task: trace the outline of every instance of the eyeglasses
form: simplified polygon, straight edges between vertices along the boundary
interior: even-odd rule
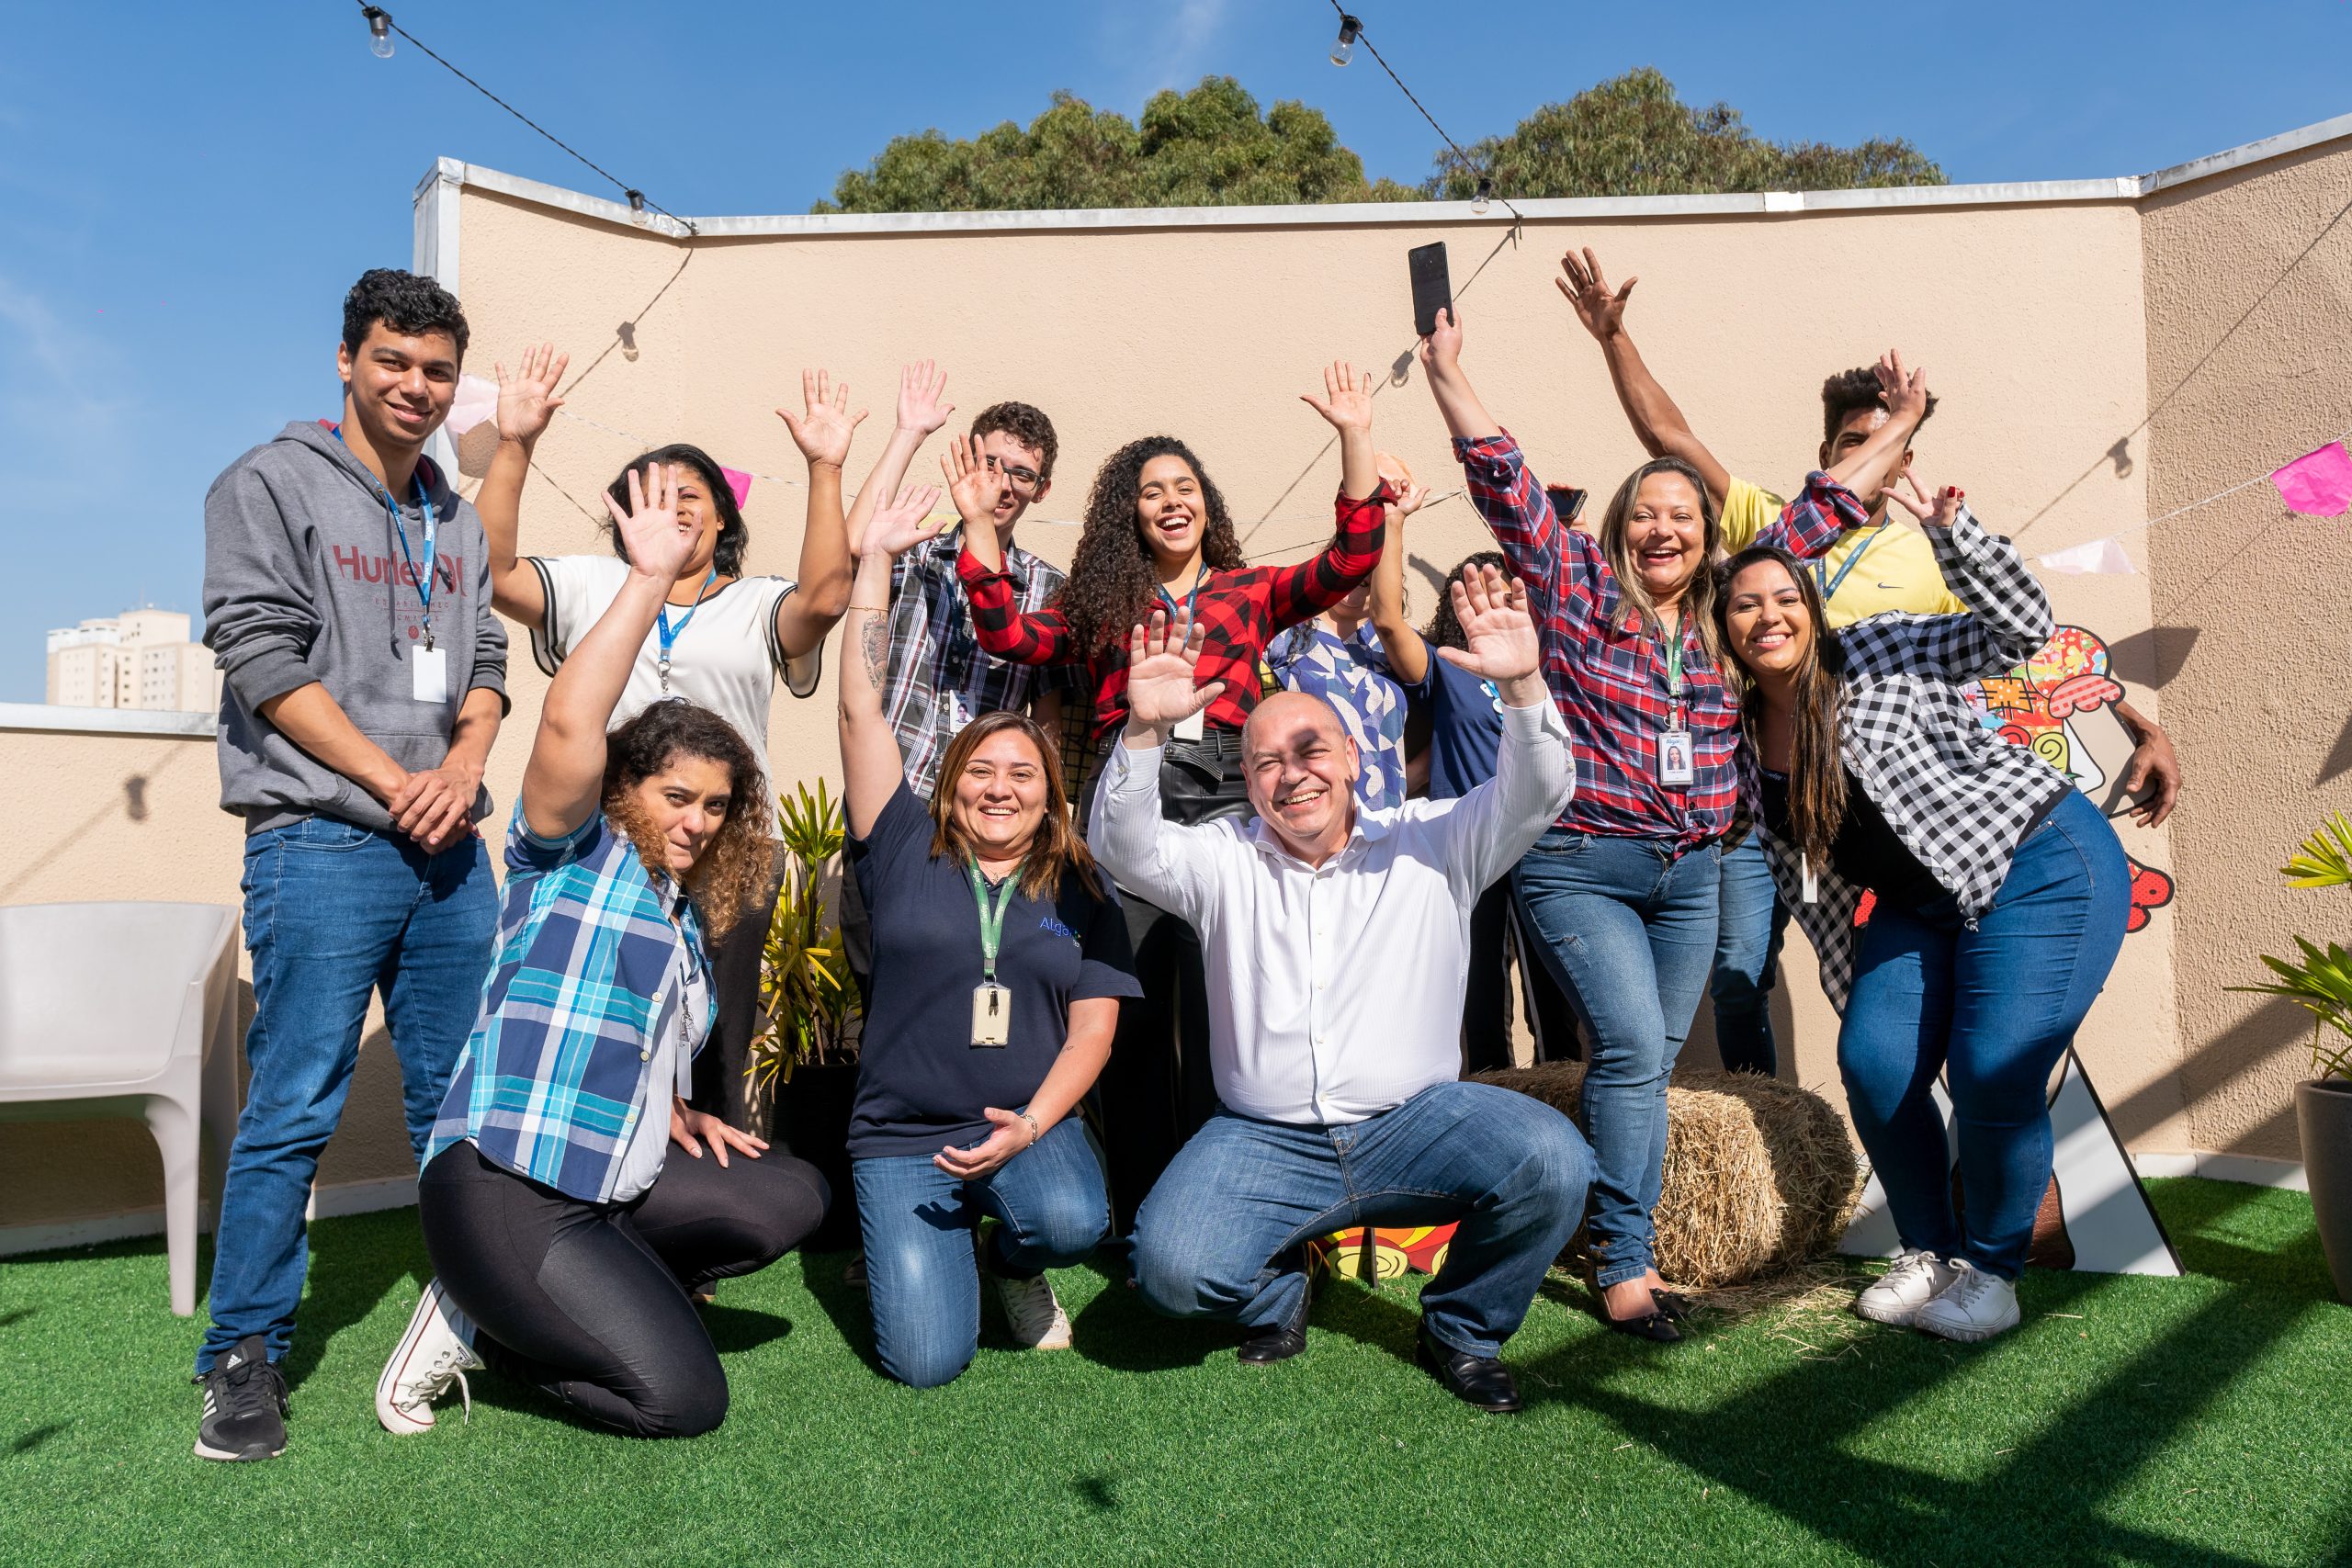
[[[1041,482],[1041,476],[1035,471],[1023,467],[1001,463],[994,454],[985,456],[986,468],[991,472],[1001,473],[1015,490],[1025,493],[1034,492]]]

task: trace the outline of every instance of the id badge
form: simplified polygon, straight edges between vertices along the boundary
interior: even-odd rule
[[[1009,1043],[1010,991],[1001,985],[984,983],[976,987],[973,997],[971,1043],[974,1047],[1003,1047]]]
[[[447,691],[447,649],[438,648],[427,648],[420,644],[411,647],[413,699],[422,703],[441,704],[446,702]]]
[[[1174,739],[1197,741],[1204,737],[1206,709],[1204,708],[1177,724],[1171,732]]]
[[[1657,773],[1659,784],[1669,786],[1690,786],[1695,780],[1691,734],[1686,730],[1669,729],[1660,733],[1657,739]]]

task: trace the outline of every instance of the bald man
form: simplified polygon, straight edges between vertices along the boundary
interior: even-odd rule
[[[1539,647],[1521,586],[1488,568],[1451,587],[1469,646],[1442,655],[1497,685],[1505,709],[1496,777],[1461,797],[1363,809],[1352,786],[1363,762],[1336,714],[1318,698],[1293,692],[1267,697],[1246,723],[1240,748],[1254,818],[1184,826],[1163,820],[1158,791],[1161,749],[1175,726],[1206,706],[1223,683],[1194,686],[1201,634],[1161,615],[1132,634],[1128,726],[1110,761],[1091,829],[1093,851],[1120,885],[1182,916],[1200,931],[1209,980],[1211,1068],[1221,1106],[1159,1179],[1136,1218],[1136,1280],[1156,1311],[1239,1323],[1243,1363],[1271,1364],[1306,1348],[1305,1242],[1357,1224],[1459,1224],[1443,1266],[1423,1292],[1419,1360],[1453,1393],[1482,1410],[1516,1412],[1521,1396],[1498,1356],[1582,1214],[1592,1156],[1576,1128],[1555,1110],[1505,1089],[1457,1081],[1470,908],[1535,841],[1572,796],[1575,779],[1563,722],[1538,673]]]

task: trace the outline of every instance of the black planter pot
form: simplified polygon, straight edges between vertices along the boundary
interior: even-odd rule
[[[857,1065],[853,1064],[802,1066],[777,1088],[773,1121],[774,1141],[792,1155],[815,1166],[831,1187],[831,1201],[825,1221],[803,1245],[805,1251],[836,1251],[853,1249],[860,1245],[860,1231],[845,1139],[857,1082]]]
[[[2339,1300],[2352,1304],[2352,1082],[2339,1077],[2308,1080],[2296,1086],[2296,1104],[2301,1150],[2317,1228]]]

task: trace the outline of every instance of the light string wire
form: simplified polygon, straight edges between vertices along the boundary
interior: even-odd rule
[[[1351,17],[1340,0],[1331,0],[1335,11],[1344,22],[1353,20],[1356,24],[1355,41],[1362,43],[1375,62],[1453,152],[1459,166],[1475,175],[1483,175],[1491,182],[1491,170],[1483,170],[1444,130],[1380,52],[1360,17]],[[1506,196],[1497,192],[1494,197],[1510,211],[1514,223],[1523,221],[1522,217]]]

